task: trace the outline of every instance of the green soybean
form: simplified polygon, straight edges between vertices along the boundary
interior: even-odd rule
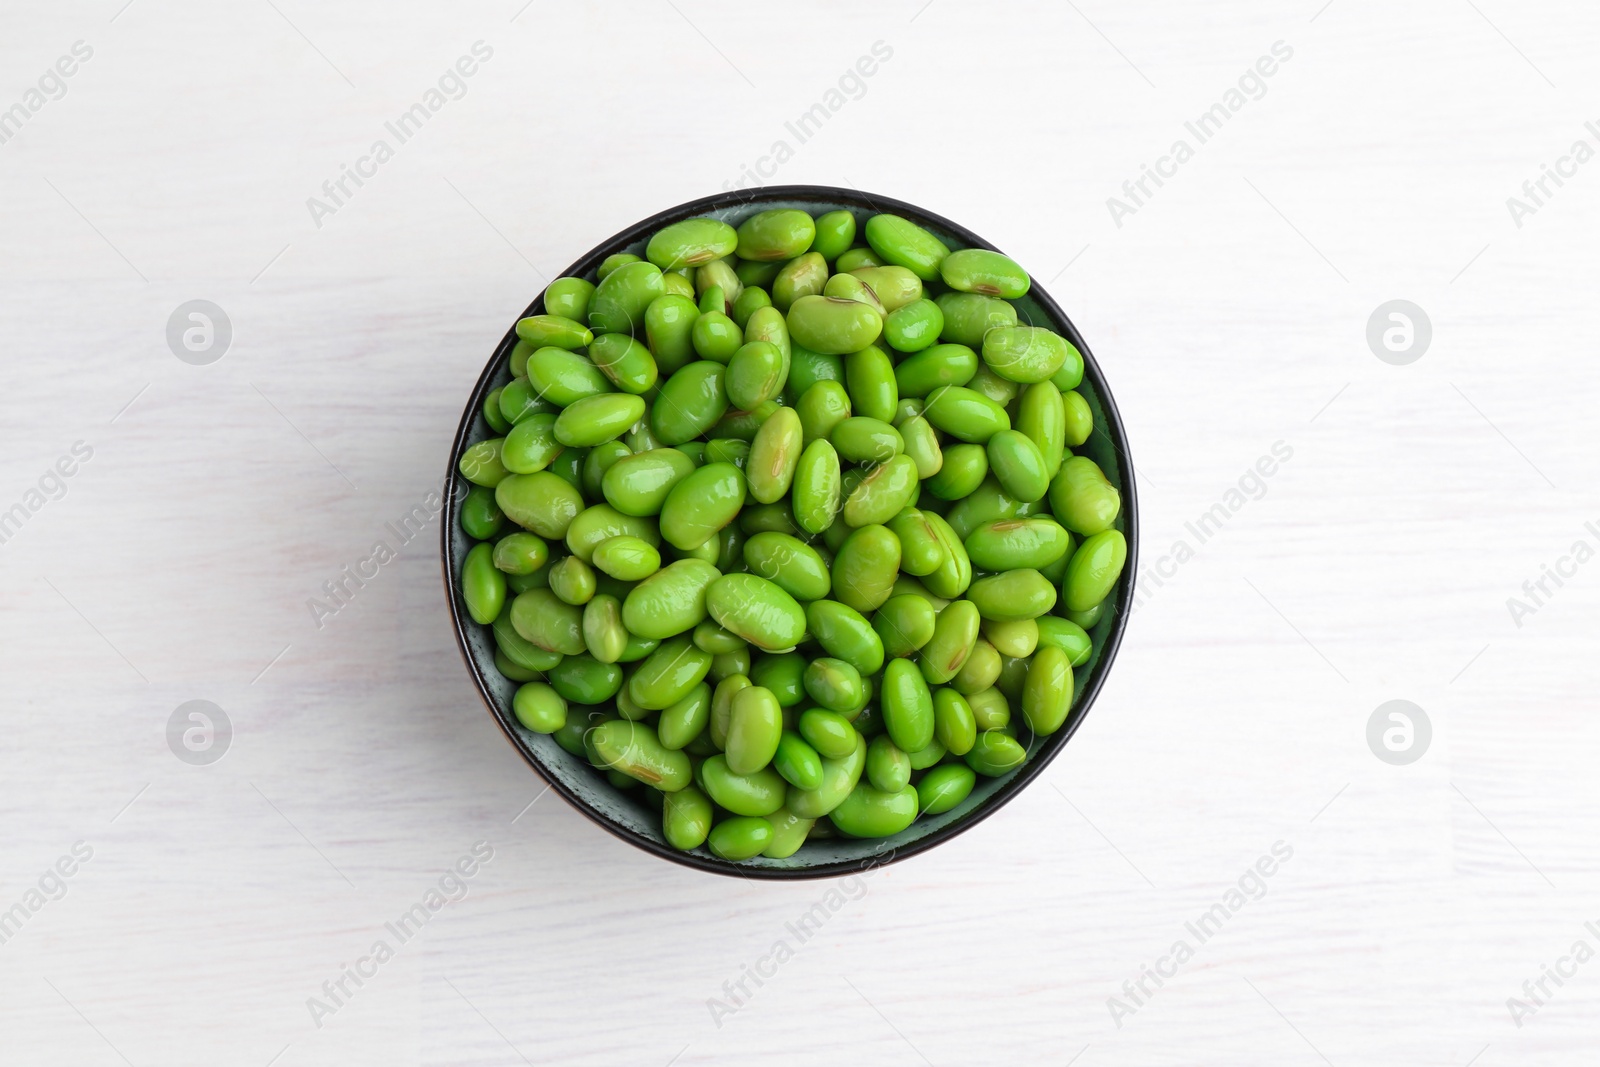
[[[816,550],[793,535],[776,531],[762,531],[750,536],[745,542],[742,550],[744,562],[749,571],[774,583],[798,601],[813,601],[826,597],[831,587],[831,576],[826,562]]]
[[[811,295],[798,298],[788,309],[786,322],[789,333],[794,342],[823,354],[840,355],[861,350],[876,341],[882,332],[883,317],[876,309],[860,302],[819,295]]]
[[[1037,736],[1048,736],[1061,728],[1069,713],[1073,695],[1073,673],[1067,654],[1058,647],[1048,646],[1039,650],[1030,661],[1022,699],[1022,713],[1030,728]]]
[[[684,748],[704,731],[709,721],[712,698],[711,686],[702,681],[691,690],[688,695],[666,708],[660,711],[657,725],[658,735],[663,745],[670,749],[679,750]]]
[[[608,538],[595,548],[592,555],[592,563],[607,574],[622,581],[633,582],[641,581],[658,571],[661,565],[660,555],[656,548],[640,537],[625,534]]]
[[[1050,485],[1049,492],[1051,509],[1063,526],[1076,533],[1090,535],[1109,529],[1120,513],[1120,495],[1105,477],[1098,465],[1087,457],[1075,456],[1066,459]]]
[[[827,261],[833,261],[849,249],[855,240],[857,225],[854,215],[846,210],[836,210],[818,216],[814,222],[815,234],[811,250]]]
[[[622,615],[624,624],[631,633],[650,639],[663,640],[691,630],[706,618],[706,589],[722,575],[716,566],[699,559],[683,559],[670,564],[634,586],[623,602]]]
[[[789,492],[801,456],[803,432],[799,415],[792,408],[784,407],[774,412],[762,425],[750,445],[750,454],[745,470],[750,495],[760,503],[773,503],[780,500]]]
[[[845,383],[854,409],[859,415],[889,423],[895,418],[898,396],[894,367],[887,354],[875,345],[869,344],[845,357]]]
[[[587,321],[588,305],[596,286],[584,279],[576,277],[562,277],[554,280],[546,288],[544,294],[544,307],[546,312],[582,323]]]
[[[982,359],[997,375],[1011,382],[1032,383],[1050,380],[1066,363],[1070,346],[1065,339],[1045,328],[1029,326],[1010,326],[992,329],[985,334],[982,344]]]
[[[766,858],[781,859],[790,857],[806,842],[816,820],[801,818],[781,808],[776,812],[764,818],[773,829],[771,838],[760,854]]]
[[[716,824],[709,833],[708,844],[711,851],[720,858],[731,861],[741,861],[760,855],[772,843],[773,827],[765,818],[745,817],[733,817]]]
[[[924,404],[923,415],[938,429],[964,442],[984,444],[997,433],[1011,428],[1009,418],[1004,408],[993,400],[970,388],[952,385],[939,387],[928,395]]]
[[[585,505],[581,493],[568,482],[547,470],[534,473],[509,475],[495,487],[495,501],[509,519],[547,539],[564,538],[568,527]]]
[[[903,267],[890,265],[878,267],[862,267],[852,272],[852,276],[864,284],[881,307],[885,316],[915,303],[923,298],[924,288],[921,280],[911,271]]]
[[[794,598],[773,582],[754,574],[728,574],[712,583],[707,592],[707,611],[721,626],[759,648],[771,651],[785,651],[797,645],[805,633],[806,619],[804,612]]]
[[[851,406],[848,394],[841,381],[825,380],[815,383],[802,395],[796,405],[796,411],[801,417],[804,442],[809,445],[814,440],[827,439],[836,426],[851,415]]]
[[[621,605],[616,597],[608,594],[598,594],[591,598],[584,607],[582,619],[582,629],[585,645],[590,655],[597,661],[603,663],[619,662],[627,647],[628,634],[621,618]]]
[[[565,349],[575,349],[589,345],[594,338],[594,334],[580,322],[559,315],[543,314],[523,318],[516,323],[515,331],[520,339],[534,346],[553,346]]]
[[[1008,571],[1026,568],[1042,570],[1064,557],[1072,546],[1072,536],[1053,519],[1041,517],[1031,517],[984,522],[965,538],[964,546],[973,565],[985,571]]]
[[[597,705],[615,696],[623,684],[623,669],[614,663],[602,662],[587,654],[566,657],[547,673],[548,681],[564,698],[576,704]]]
[[[852,416],[842,420],[832,428],[829,439],[842,458],[852,463],[881,465],[904,451],[904,441],[898,430],[887,421],[863,416]]]
[[[885,654],[889,658],[910,656],[927,644],[935,632],[937,614],[933,605],[927,598],[912,593],[891,596],[873,615],[873,627],[882,641]]]
[[[591,567],[577,556],[568,556],[551,566],[548,576],[549,589],[568,605],[583,606],[595,595],[597,585],[594,573]]]
[[[556,419],[553,430],[556,440],[569,447],[589,447],[619,437],[644,416],[647,405],[642,397],[626,393],[607,393],[582,399],[566,407]]]
[[[1043,499],[1049,489],[1050,479],[1044,456],[1033,440],[1019,430],[1010,429],[997,432],[989,438],[986,447],[990,468],[1006,493],[1020,502],[1033,502]]]
[[[866,776],[872,787],[887,793],[897,793],[909,784],[913,768],[908,754],[897,747],[887,735],[880,735],[869,742],[865,772]]]
[[[969,796],[976,781],[975,772],[969,767],[958,764],[948,764],[929,770],[917,784],[919,806],[923,815],[934,815],[941,814],[954,808]]]
[[[834,599],[860,612],[875,611],[890,595],[900,563],[901,553],[898,540],[890,530],[880,525],[868,525],[855,530],[843,543],[836,554],[831,571]]]
[[[787,311],[795,300],[804,296],[821,294],[829,275],[825,258],[817,252],[808,252],[788,262],[778,273],[772,283],[771,304],[780,311]]]
[[[805,658],[796,652],[762,653],[755,657],[750,674],[752,682],[773,692],[782,707],[794,707],[804,699],[803,672],[806,662]]]
[[[988,332],[997,328],[1015,326],[1018,320],[1015,308],[1007,301],[980,294],[953,292],[940,295],[936,300],[945,319],[940,340],[961,344],[973,349],[980,349]]]
[[[770,766],[748,775],[735,774],[728,765],[726,755],[719,754],[706,760],[700,767],[700,777],[703,788],[714,802],[736,815],[750,817],[770,815],[784,805],[789,791],[786,782]]]
[[[651,263],[641,261],[624,264],[603,277],[590,299],[588,309],[588,323],[595,331],[609,333],[630,333],[642,326],[645,312],[651,302],[665,292],[660,268]]]
[[[817,353],[801,345],[791,344],[791,363],[785,396],[793,400],[803,396],[812,385],[825,380],[843,382],[843,362],[840,356]]]
[[[945,343],[920,351],[901,362],[894,370],[900,396],[924,397],[943,385],[966,385],[976,373],[979,362],[977,352],[965,345]]]
[[[745,478],[734,464],[713,462],[694,470],[674,486],[663,504],[660,517],[661,536],[679,549],[691,549],[703,544],[736,517],[745,500]]]
[[[734,303],[731,313],[732,319],[741,329],[745,329],[750,318],[758,309],[772,306],[772,300],[765,290],[755,285],[747,285],[745,289]]]
[[[1022,297],[1028,292],[1030,281],[1028,274],[1013,260],[997,252],[980,249],[964,249],[948,254],[940,265],[940,277],[952,290],[1015,299]]]
[[[1057,599],[1057,588],[1037,570],[1029,568],[1010,571],[973,581],[967,592],[968,597],[985,619],[1008,621],[1034,618],[1047,612],[1054,606]]]
[[[822,295],[826,297],[843,300],[849,300],[865,304],[873,309],[881,317],[887,317],[888,312],[875,290],[865,281],[855,275],[842,273],[831,276],[823,286]]]
[[[782,735],[783,723],[782,709],[774,695],[759,684],[740,689],[733,697],[730,705],[729,722],[725,747],[728,767],[734,774],[750,775],[768,766],[776,752]]]
[[[931,695],[924,677],[912,661],[904,659],[891,659],[885,668],[880,699],[884,722],[890,737],[902,750],[913,751],[926,747],[934,738],[934,719]]]
[[[961,756],[971,750],[977,735],[976,721],[969,703],[961,693],[952,688],[940,687],[933,692],[936,741],[944,746],[952,755]]]
[[[867,743],[859,734],[855,734],[854,743],[849,753],[841,757],[823,759],[823,783],[814,789],[796,789],[788,791],[787,808],[795,815],[807,818],[821,818],[839,806],[858,784],[864,769]]]
[[[798,722],[799,733],[820,756],[839,760],[853,752],[859,735],[844,714],[820,708],[813,708],[801,713]],[[817,785],[798,786],[809,790]]]
[[[603,723],[588,733],[588,742],[606,768],[619,771],[638,781],[668,793],[683,789],[692,782],[692,767],[689,757],[681,752],[670,750],[662,746],[654,730],[646,724],[620,719]]]
[[[501,461],[501,450],[504,439],[496,438],[474,444],[464,451],[458,463],[458,470],[471,483],[494,490],[510,473]]]
[[[1026,759],[1027,752],[1018,741],[997,730],[984,730],[977,738],[971,750],[966,753],[964,758],[968,766],[977,773],[990,777],[999,777],[1019,767]]]
[[[671,846],[683,852],[699,847],[706,841],[713,824],[713,807],[707,796],[692,784],[677,791],[665,794],[663,809],[663,835]]]
[[[474,485],[466,494],[460,510],[460,520],[462,528],[469,536],[481,540],[486,540],[495,536],[504,525],[505,516],[495,499],[494,491],[484,486]]]
[[[880,266],[885,265],[885,261],[868,246],[854,246],[841,253],[836,260],[835,269],[841,273],[848,272],[866,266]]]
[[[856,485],[845,501],[842,516],[847,526],[856,527],[885,524],[911,503],[918,485],[916,464],[909,456],[896,455],[876,468]]]
[[[481,543],[470,549],[462,566],[461,586],[463,599],[470,615],[479,624],[486,625],[494,622],[503,609],[506,596],[505,575],[493,565],[493,545]]]
[[[692,336],[694,325],[699,316],[699,311],[693,301],[682,295],[666,293],[651,302],[645,311],[644,323],[648,345],[656,360],[660,372],[669,375],[697,358]]]
[[[788,363],[777,346],[767,341],[752,341],[744,344],[735,352],[728,363],[724,383],[729,402],[739,410],[750,410],[778,395],[787,377]]]
[[[843,833],[855,838],[877,838],[888,837],[901,832],[911,825],[918,813],[918,794],[916,789],[908,785],[896,792],[886,792],[866,783],[859,783],[845,799],[830,812],[829,820]]]
[[[855,667],[844,660],[831,657],[822,657],[807,664],[803,676],[803,682],[807,695],[824,709],[842,713],[853,713],[861,707],[865,699],[862,677]]]
[[[988,463],[986,449],[980,444],[961,443],[942,449],[940,469],[928,480],[927,487],[930,493],[941,500],[952,501],[963,499],[978,488],[988,474]]]
[[[735,229],[719,219],[697,217],[671,224],[656,232],[651,238],[646,249],[646,258],[664,271],[685,266],[694,266],[732,254],[737,246],[738,238]]]
[[[935,571],[921,577],[923,583],[932,594],[952,601],[966,592],[972,581],[972,565],[960,538],[945,518],[932,511],[924,511],[926,521],[938,537],[946,559]]]
[[[725,367],[705,359],[688,364],[677,371],[664,383],[651,407],[650,423],[655,436],[665,445],[675,446],[699,437],[717,423],[727,409],[728,402],[723,384]]]
[[[835,600],[817,600],[806,606],[808,629],[828,654],[850,664],[862,676],[871,676],[881,669],[885,659],[885,650],[881,639],[871,623],[858,611]]]
[[[710,668],[712,656],[696,647],[687,636],[680,635],[664,642],[644,660],[628,679],[627,686],[628,696],[641,708],[648,710],[664,709],[684,698],[704,679]]]
[[[1088,440],[1094,429],[1094,420],[1092,412],[1085,398],[1075,390],[1070,390],[1062,395],[1064,411],[1064,441],[1067,446],[1074,447],[1080,446]]]
[[[806,212],[796,209],[771,209],[756,213],[742,222],[737,231],[737,254],[741,259],[762,261],[791,260],[803,254],[811,247],[816,231],[814,220]]]
[[[508,574],[519,575],[533,574],[548,561],[548,547],[545,541],[532,533],[518,531],[504,536],[494,547],[493,560],[496,568]]]
[[[1002,665],[1001,658],[997,650],[985,640],[979,638],[974,644],[966,661],[948,684],[965,697],[992,687],[999,676]]]
[[[1087,611],[1105,600],[1121,575],[1126,560],[1127,544],[1123,534],[1117,530],[1106,530],[1086,538],[1074,554],[1068,566],[1064,587],[1066,608],[1073,612]]]
[[[660,448],[621,457],[606,470],[601,483],[601,491],[608,503],[622,514],[641,517],[658,514],[672,488],[695,469],[695,464],[680,450],[669,448]]]
[[[889,345],[896,350],[905,353],[920,352],[935,344],[943,328],[943,313],[934,301],[924,298],[920,298],[893,311],[886,317],[883,336]]]
[[[943,684],[950,681],[963,667],[977,642],[981,618],[977,606],[969,600],[957,600],[949,603],[937,616],[933,633],[921,648],[918,659],[918,665],[925,680],[931,684]]]
[[[931,281],[939,276],[939,267],[950,250],[940,239],[922,227],[900,216],[880,213],[869,218],[864,229],[866,239],[871,247],[885,262],[909,269],[923,281]]]
[[[648,391],[658,382],[658,368],[654,357],[646,345],[630,337],[619,334],[603,334],[595,339],[588,349],[590,359],[601,372],[619,389],[627,393],[642,394]]]
[[[1060,648],[1067,654],[1072,667],[1082,666],[1091,658],[1093,647],[1092,640],[1083,627],[1066,619],[1053,616],[1041,616],[1036,622],[1039,632],[1039,647],[1049,646]]]
[[[652,547],[659,545],[659,536],[653,522],[648,519],[624,515],[606,504],[594,504],[581,511],[568,526],[565,539],[567,547],[575,557],[586,563],[591,562],[595,551],[601,544],[612,538],[622,536],[636,537]]]
[[[566,724],[568,716],[567,700],[548,684],[538,681],[529,681],[518,688],[512,700],[513,711],[519,723],[530,731],[541,734],[553,734]]]

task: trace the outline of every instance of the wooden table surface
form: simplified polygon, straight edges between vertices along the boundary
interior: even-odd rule
[[[666,1064],[672,1063],[1516,1065],[1593,1063],[1600,1013],[1596,611],[1600,604],[1596,333],[1600,11],[1572,0],[1303,1],[738,4],[700,0],[611,3],[76,0],[0,12],[0,536],[0,668],[9,741],[0,751],[0,1062],[23,1065]],[[777,885],[716,878],[667,864],[608,836],[549,794],[486,715],[457,656],[441,592],[435,527],[404,545],[387,528],[438,488],[465,395],[503,329],[549,278],[603,237],[656,210],[744,182],[845,184],[915,202],[966,224],[1012,254],[1066,307],[1090,342],[1124,412],[1140,479],[1143,601],[1093,715],[1044,777],[979,829],[868,879]],[[1425,709],[1432,740],[1416,762],[1391,766],[1368,748],[1368,718],[1397,698]],[[201,766],[175,757],[167,724],[192,699],[213,702],[232,724],[223,759]],[[1394,299],[1423,309],[1432,340],[1415,362],[1395,366],[1368,347],[1368,318]],[[221,308],[232,339],[206,366],[176,358],[168,319],[195,299]],[[331,617],[308,606],[383,539],[397,555]]]

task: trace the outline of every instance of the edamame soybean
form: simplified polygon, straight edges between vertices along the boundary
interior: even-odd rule
[[[496,669],[518,683],[509,709],[523,728],[543,734],[658,810],[667,843],[742,864],[804,856],[808,839],[893,837],[919,818],[957,811],[982,777],[1006,776],[1072,717],[1075,668],[1088,668],[1127,559],[1126,520],[1115,483],[1129,474],[1074,453],[1094,438],[1094,386],[1083,386],[1084,356],[1066,335],[1017,313],[1032,284],[1022,265],[995,251],[955,248],[908,217],[787,207],[681,219],[605,260],[592,276],[558,278],[517,328],[505,375],[483,394],[475,439],[456,458],[466,484],[453,520],[475,544],[458,557],[459,611],[492,630]]]

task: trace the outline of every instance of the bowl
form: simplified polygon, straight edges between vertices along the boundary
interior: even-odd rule
[[[1125,628],[1137,565],[1138,527],[1135,486],[1124,428],[1102,373],[1077,328],[1037,282],[1015,303],[1021,321],[1050,327],[1076,345],[1085,360],[1084,378],[1079,390],[1094,413],[1096,432],[1078,452],[1094,459],[1123,496],[1121,525],[1128,544],[1127,562],[1106,610],[1092,632],[1096,650],[1088,663],[1074,670],[1077,691],[1069,721],[1058,733],[1029,741],[1027,762],[999,779],[981,777],[969,797],[947,813],[921,818],[895,837],[870,840],[835,838],[809,842],[788,859],[721,860],[703,846],[687,853],[672,848],[662,836],[659,813],[630,792],[616,791],[587,761],[564,751],[552,737],[529,732],[516,720],[510,703],[518,685],[496,671],[491,630],[472,621],[459,594],[461,566],[474,541],[459,526],[460,505],[468,484],[458,471],[457,462],[465,448],[494,435],[480,415],[486,394],[510,381],[507,358],[516,341],[515,320],[543,312],[542,294],[514,319],[478,379],[466,405],[450,451],[441,542],[445,588],[455,636],[470,674],[492,717],[514,748],[563,798],[610,833],[661,858],[699,870],[748,878],[796,879],[838,876],[925,852],[982,822],[1040,775],[1081,726],[1112,666]],[[647,239],[662,226],[707,214],[736,225],[749,215],[768,208],[797,207],[816,215],[841,208],[853,211],[860,223],[879,211],[901,215],[931,231],[953,248],[995,249],[992,244],[963,227],[916,205],[852,189],[795,185],[729,192],[677,205],[634,224],[594,248],[561,273],[594,280],[597,267],[609,255],[626,251],[642,256]]]

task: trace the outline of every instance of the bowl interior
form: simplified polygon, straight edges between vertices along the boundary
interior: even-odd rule
[[[468,485],[458,472],[457,461],[465,447],[494,435],[480,415],[485,395],[511,381],[507,360],[516,340],[514,328],[507,331],[472,393],[451,452],[442,542],[446,586],[459,645],[486,703],[513,745],[569,801],[618,836],[670,860],[718,873],[781,878],[832,876],[905,857],[930,847],[981,821],[1038,774],[1069,740],[1088,711],[1112,663],[1125,626],[1137,560],[1137,515],[1134,484],[1122,424],[1100,371],[1077,329],[1036,281],[1026,296],[1014,302],[1020,322],[1049,327],[1073,342],[1083,354],[1086,374],[1079,389],[1094,413],[1095,433],[1077,452],[1095,460],[1123,496],[1119,525],[1128,540],[1128,561],[1111,599],[1115,610],[1107,610],[1092,631],[1096,650],[1090,662],[1075,669],[1075,699],[1068,723],[1052,737],[1031,739],[1027,763],[1000,779],[980,777],[969,798],[947,813],[921,818],[898,836],[876,840],[834,839],[810,842],[788,859],[759,859],[733,864],[716,858],[704,847],[684,854],[668,845],[661,832],[659,814],[634,792],[618,792],[583,759],[569,754],[550,737],[523,729],[510,709],[517,686],[494,667],[495,645],[489,628],[475,624],[466,613],[459,594],[459,570],[474,541],[460,529],[459,510]],[[754,212],[777,207],[797,207],[816,215],[841,208],[855,213],[859,228],[872,213],[889,212],[904,216],[935,233],[953,249],[995,247],[954,223],[903,202],[846,189],[793,186],[730,193],[680,205],[629,228],[591,251],[562,273],[594,280],[597,267],[607,255],[626,251],[642,256],[649,237],[662,226],[694,216],[715,216],[735,226]],[[518,318],[543,311],[541,294]]]

